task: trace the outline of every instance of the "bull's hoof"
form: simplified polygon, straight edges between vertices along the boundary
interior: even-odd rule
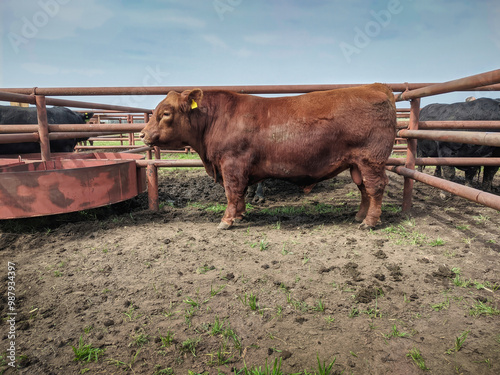
[[[257,196],[257,195],[253,198],[252,203],[257,204],[261,204],[265,203],[265,198],[260,196]]]
[[[218,226],[217,228],[220,230],[226,230],[230,228],[231,226],[231,225],[226,223],[222,221],[221,221]]]
[[[359,229],[364,230],[369,230],[375,228],[373,227],[372,227],[364,223],[361,223],[358,227]]]
[[[379,221],[374,225],[372,225],[368,223],[365,221],[363,221],[358,227],[359,229],[366,230],[375,229],[377,225],[381,224],[381,222]]]

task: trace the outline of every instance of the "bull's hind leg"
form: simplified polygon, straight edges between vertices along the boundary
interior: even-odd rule
[[[356,220],[362,220],[362,226],[372,228],[376,226],[380,219],[383,194],[388,181],[384,166],[360,165],[359,168],[362,178],[362,184],[358,186],[362,194],[360,210],[356,216]]]
[[[370,203],[370,199],[363,183],[359,185],[357,185],[361,193],[361,202],[359,210],[356,215],[354,219],[358,222],[361,222],[366,218],[368,211]]]
[[[367,214],[369,207],[369,197],[366,191],[359,168],[356,166],[352,166],[350,169],[351,177],[353,181],[358,187],[361,193],[361,202],[359,210],[354,219],[358,222],[362,222],[365,218]]]

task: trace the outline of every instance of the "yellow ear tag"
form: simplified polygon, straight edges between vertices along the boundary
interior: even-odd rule
[[[198,106],[195,100],[194,99],[192,100],[191,109],[194,109],[198,107]]]

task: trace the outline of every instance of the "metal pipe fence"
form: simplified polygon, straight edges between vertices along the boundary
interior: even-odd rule
[[[486,131],[500,129],[500,121],[431,121],[419,122],[420,98],[455,91],[500,91],[500,69],[443,83],[398,83],[388,84],[394,92],[403,91],[395,94],[396,101],[409,100],[412,108],[398,109],[398,118],[409,118],[408,122],[398,120],[399,135],[408,141],[406,146],[395,146],[394,152],[407,152],[406,158],[389,158],[388,169],[405,177],[403,197],[403,210],[410,210],[413,182],[417,180],[448,191],[496,209],[500,209],[500,197],[491,194],[485,199],[477,199],[477,194],[464,185],[457,189],[453,183],[414,171],[415,165],[500,165],[500,158],[431,158],[421,159],[416,157],[416,139],[433,139],[464,143],[470,143],[500,146],[500,136]],[[174,87],[99,87],[45,88],[4,88],[0,90],[0,101],[5,100],[36,104],[39,114],[38,125],[0,125],[0,143],[23,142],[40,142],[42,146],[42,159],[46,160],[50,159],[50,153],[47,149],[49,139],[75,138],[138,132],[143,128],[144,124],[132,123],[138,117],[147,122],[151,109],[120,106],[45,97],[47,96],[143,95],[165,95],[170,90],[181,91],[195,88],[195,86],[176,86]],[[97,117],[101,120],[110,120],[127,121],[127,123],[109,124],[47,124],[46,111],[47,104],[99,110]],[[223,89],[241,93],[262,94],[297,94],[317,91],[359,86],[361,84],[339,84],[333,85],[200,86],[202,90]],[[158,184],[157,167],[201,167],[202,163],[198,160],[167,161],[163,160],[136,161],[138,166],[147,168],[150,209],[158,209]],[[132,149],[126,152],[147,152],[150,156],[153,150],[158,160],[160,155],[160,149],[134,145],[135,139],[129,135],[130,145],[117,147]],[[458,129],[482,130],[482,132],[457,132],[450,129]],[[93,146],[79,146],[80,149],[94,149]],[[132,115],[132,113],[143,113],[140,115]]]

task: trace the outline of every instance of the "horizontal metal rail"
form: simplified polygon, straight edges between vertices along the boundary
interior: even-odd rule
[[[125,123],[121,124],[49,124],[48,126],[49,132],[83,132],[87,131],[102,132],[114,132],[114,134],[121,132],[139,132],[144,128],[145,124],[138,124]],[[14,124],[10,125],[0,125],[0,134],[19,133],[29,133],[38,131],[38,125],[21,125]]]
[[[426,166],[440,166],[444,165],[457,166],[500,166],[500,158],[496,158],[492,157],[491,158],[471,157],[444,157],[440,158],[436,157],[437,158],[415,158],[415,165]],[[389,158],[386,165],[406,165],[406,158]]]
[[[139,167],[147,167],[148,165],[152,165],[158,167],[203,167],[203,162],[199,159],[187,159],[185,160],[137,160],[136,162]]]
[[[411,130],[403,129],[398,131],[398,136],[416,139],[428,139],[447,142],[452,142],[472,144],[480,145],[495,146],[500,147],[500,133],[492,132],[454,131],[423,130]]]
[[[436,129],[436,130],[443,129],[468,129],[493,130],[495,129],[500,131],[500,121],[419,121],[419,129],[425,130]]]
[[[257,94],[282,94],[305,93],[313,91],[321,91],[341,88],[356,87],[364,84],[318,84],[314,85],[251,85],[229,86],[165,86],[143,87],[72,87],[50,88],[3,88],[2,91],[29,95],[36,94],[36,95],[59,96],[76,96],[133,95],[165,95],[170,91],[182,91],[197,88],[204,90],[226,90],[240,93]],[[422,89],[427,87],[437,85],[434,83],[386,83],[394,91],[400,91]],[[500,85],[490,85],[481,87],[472,87],[454,90],[457,91],[500,91]],[[475,86],[482,86],[480,82]]]
[[[441,189],[469,200],[500,211],[500,196],[489,193],[449,181],[410,169],[399,166],[388,166],[387,169],[398,174],[424,183],[431,186]]]
[[[75,149],[80,150],[86,150],[107,149],[118,149],[116,150],[125,149],[133,149],[146,147],[143,145],[94,145],[92,146],[76,146]]]
[[[397,101],[409,100],[434,95],[457,91],[473,89],[474,87],[476,91],[478,86],[491,85],[498,84],[500,81],[500,69],[491,71],[454,80],[430,85],[415,89],[408,89],[411,91],[405,91],[395,97]]]
[[[127,112],[152,113],[152,109],[148,109],[132,107],[95,103],[78,101],[63,99],[49,98],[45,98],[46,105],[63,106],[79,108],[86,108],[90,110],[97,109],[106,109],[117,110]],[[34,95],[28,95],[15,93],[6,91],[2,89],[0,92],[0,101],[12,101],[32,104],[36,104],[36,100]]]
[[[424,166],[443,165],[468,166],[500,166],[500,158],[415,158],[415,164]],[[189,159],[185,160],[137,160],[137,166],[144,167],[151,164],[157,167],[203,167],[203,162],[199,159]],[[405,158],[389,158],[387,164],[389,166],[398,166],[403,165],[407,162]]]
[[[121,152],[123,153],[138,153],[145,152],[153,150],[153,147],[145,146],[143,147],[141,147],[128,150],[124,151]]]
[[[34,132],[32,133],[0,134],[0,144],[18,143],[25,142],[40,142],[39,132]],[[66,139],[85,138],[92,137],[100,135],[112,135],[117,133],[107,132],[74,132],[70,133],[66,132],[54,132],[48,134],[49,140],[61,140]]]

